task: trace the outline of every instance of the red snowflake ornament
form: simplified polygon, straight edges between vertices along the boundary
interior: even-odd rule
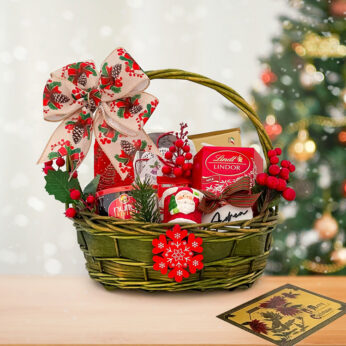
[[[164,275],[168,273],[168,277],[173,279],[177,282],[181,282],[183,278],[188,278],[191,272],[193,274],[198,270],[203,269],[203,255],[194,253],[200,253],[204,250],[201,245],[203,241],[201,237],[195,237],[193,233],[188,234],[187,230],[181,230],[180,225],[175,225],[172,230],[167,230],[165,235],[160,235],[159,238],[154,239],[152,243],[154,247],[152,251],[154,255],[153,258],[154,263],[153,268],[154,270],[159,271]],[[156,254],[162,254],[159,256]]]

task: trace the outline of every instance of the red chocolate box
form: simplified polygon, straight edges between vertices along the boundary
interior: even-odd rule
[[[222,192],[224,188],[233,183],[240,178],[244,176],[249,176],[251,179],[251,186],[254,186],[256,175],[263,171],[263,159],[254,148],[240,147],[227,147],[205,146],[194,156],[192,186],[199,190],[210,191],[217,194]]]

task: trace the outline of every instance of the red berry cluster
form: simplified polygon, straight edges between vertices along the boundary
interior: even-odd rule
[[[82,199],[82,195],[80,191],[76,189],[71,189],[70,192],[70,197],[72,200],[80,203],[82,207],[83,207],[90,210],[94,207],[96,201],[94,196],[92,195],[88,195],[85,201]],[[65,213],[66,217],[73,218],[75,217],[77,213],[77,209],[75,207],[71,207],[67,209],[66,209]]]
[[[180,123],[180,133],[177,132],[175,135],[177,139],[171,147],[170,145],[169,151],[165,153],[165,159],[164,164],[165,164],[162,168],[162,172],[164,175],[168,175],[172,174],[176,177],[182,177],[182,176],[187,178],[191,176],[192,168],[192,163],[187,161],[189,161],[192,159],[192,155],[190,151],[190,147],[188,144],[188,139],[187,137],[188,131],[184,131],[187,127],[187,123]]]
[[[47,175],[49,170],[55,170],[53,166],[53,160],[51,160],[44,163],[43,172]],[[65,159],[62,157],[58,157],[55,162],[56,166],[59,168],[63,167],[65,164]],[[78,176],[78,174],[76,170],[72,175],[73,178],[77,178]]]
[[[288,201],[294,200],[296,196],[294,189],[287,187],[287,183],[289,179],[290,173],[295,171],[295,167],[290,161],[286,160],[282,160],[280,164],[282,168],[278,165],[280,160],[278,156],[280,156],[282,152],[281,148],[276,148],[267,152],[270,161],[270,165],[268,168],[268,173],[261,173],[257,175],[256,180],[258,184],[280,192],[282,192],[282,196]]]

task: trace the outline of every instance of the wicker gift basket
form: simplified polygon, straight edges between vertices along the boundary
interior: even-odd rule
[[[239,286],[249,286],[263,273],[272,243],[272,233],[278,221],[277,208],[264,207],[258,215],[249,220],[224,223],[192,224],[181,224],[183,228],[203,239],[203,258],[204,268],[183,281],[179,283],[153,270],[152,240],[167,231],[173,224],[149,223],[119,219],[88,212],[82,212],[74,221],[74,225],[77,231],[78,242],[86,260],[86,266],[91,278],[99,282],[108,289],[139,289],[151,291],[169,291],[223,289],[232,289]],[[166,69],[146,72],[147,76],[152,80],[157,79],[174,79],[187,80],[213,89],[222,95],[244,113],[256,128],[262,148],[268,163],[268,151],[273,147],[258,116],[250,106],[236,91],[225,85],[198,74],[174,69]]]

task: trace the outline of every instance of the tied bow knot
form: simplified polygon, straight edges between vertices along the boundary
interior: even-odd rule
[[[149,151],[160,156],[160,152],[142,128],[148,120],[158,104],[158,98],[143,91],[149,86],[149,79],[132,57],[122,48],[117,48],[106,58],[99,73],[97,71],[93,61],[79,62],[68,65],[52,73],[44,88],[43,99],[44,120],[60,122],[39,159],[38,164],[65,155],[69,155],[72,161],[74,171],[81,163],[89,150],[93,133],[100,146],[123,179],[133,170],[133,150]]]
[[[206,214],[212,213],[217,209],[227,204],[237,207],[244,208],[252,207],[259,197],[261,193],[251,194],[250,182],[250,178],[247,176],[245,176],[223,190],[221,194],[217,195],[208,191],[203,191],[204,197],[199,205],[199,210]]]

